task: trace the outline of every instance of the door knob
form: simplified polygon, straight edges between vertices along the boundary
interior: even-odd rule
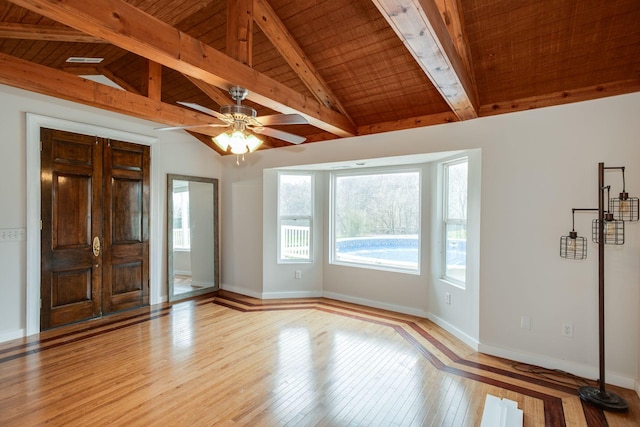
[[[93,240],[93,246],[92,244],[93,253],[95,257],[98,257],[100,253],[100,241],[98,237],[96,235]]]

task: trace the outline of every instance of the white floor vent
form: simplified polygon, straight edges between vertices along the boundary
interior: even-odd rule
[[[502,399],[492,395],[487,394],[484,407],[483,415],[481,423],[481,427],[523,427],[523,411],[518,409],[517,402],[503,398]]]

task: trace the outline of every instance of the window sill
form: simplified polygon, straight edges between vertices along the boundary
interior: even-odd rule
[[[436,279],[446,285],[458,288],[462,290],[466,290],[466,284],[464,283],[452,280],[450,278],[440,277]]]
[[[396,273],[416,275],[420,275],[420,270],[407,269],[395,268],[390,266],[375,264],[355,263],[340,261],[334,261],[329,263],[332,265],[336,265],[340,266],[357,268],[373,270],[384,271]]]

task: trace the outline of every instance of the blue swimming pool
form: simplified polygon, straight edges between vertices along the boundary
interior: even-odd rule
[[[418,235],[408,235],[406,236],[381,236],[338,239],[336,243],[336,260],[341,261],[370,264],[380,264],[413,269],[417,268],[419,259]]]
[[[402,235],[400,236],[379,236],[338,239],[336,243],[336,260],[341,261],[371,264],[385,264],[404,268],[417,269],[419,262],[419,240],[417,235]],[[447,266],[466,265],[466,241],[450,239],[447,251]]]

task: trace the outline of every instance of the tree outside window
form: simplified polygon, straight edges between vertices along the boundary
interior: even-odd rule
[[[419,268],[420,198],[420,172],[415,170],[391,171],[390,172],[338,174],[333,174],[333,247],[332,258],[334,262],[362,266],[380,267],[393,270],[417,272]]]

